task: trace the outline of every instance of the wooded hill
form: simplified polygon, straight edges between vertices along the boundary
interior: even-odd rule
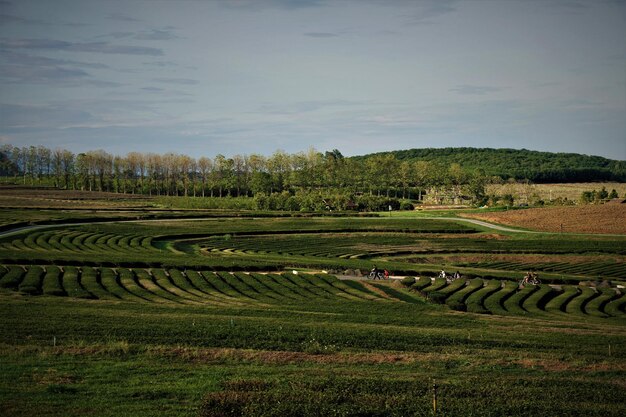
[[[458,148],[424,148],[377,153],[354,157],[358,160],[366,160],[375,156],[391,155],[399,161],[426,161],[447,166],[453,163],[457,163],[462,166],[464,170],[482,170],[486,176],[498,176],[504,179],[513,178],[519,180],[527,179],[535,183],[550,183],[604,181],[626,182],[626,161],[613,160],[598,156],[592,156],[573,153],[556,153],[510,149],[474,148],[462,147]]]

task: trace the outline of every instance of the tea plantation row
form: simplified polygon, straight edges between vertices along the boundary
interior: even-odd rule
[[[0,266],[0,287],[17,290],[23,294],[65,296],[90,299],[142,302],[187,304],[238,305],[248,303],[291,303],[301,301],[334,298],[367,301],[390,301],[416,303],[417,294],[433,302],[447,305],[452,309],[484,314],[523,315],[571,314],[580,316],[613,317],[625,315],[626,298],[621,289],[568,286],[553,286],[545,285],[518,287],[515,283],[478,279],[459,279],[450,283],[441,278],[405,278],[402,282],[411,292],[395,286],[391,283],[343,281],[327,274],[270,274],[217,272],[173,269],[103,268],[64,266],[13,266]]]

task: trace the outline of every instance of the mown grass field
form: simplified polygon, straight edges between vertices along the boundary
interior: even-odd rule
[[[12,416],[50,415],[153,416],[433,416],[433,380],[437,387],[437,416],[623,416],[626,412],[626,298],[624,294],[626,237],[500,232],[459,221],[406,216],[390,217],[273,217],[221,212],[200,220],[178,219],[64,225],[62,213],[55,226],[30,229],[0,236],[0,414]],[[374,264],[408,278],[386,281],[360,279]],[[518,283],[528,268],[539,272],[541,285],[520,287]],[[464,278],[451,282],[434,278],[441,269],[460,271]]]

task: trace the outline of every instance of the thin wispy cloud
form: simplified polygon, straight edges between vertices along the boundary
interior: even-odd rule
[[[413,2],[410,3],[415,9],[404,16],[407,25],[411,25],[432,24],[435,20],[437,18],[446,14],[455,12],[457,9],[455,5],[459,0],[423,0],[425,1]]]
[[[316,38],[328,38],[337,37],[341,35],[337,33],[323,32],[308,32],[303,34],[304,36]]]
[[[87,77],[89,74],[81,69],[77,69],[58,67],[53,66],[49,67],[33,67],[12,65],[0,66],[0,79],[14,82],[41,83],[50,82],[55,83],[66,80],[74,80],[77,78]]]
[[[171,29],[153,29],[149,30],[135,32],[127,31],[113,32],[105,35],[101,35],[97,37],[97,39],[108,38],[117,39],[115,40],[124,39],[146,40],[157,41],[162,41],[180,39]]]
[[[34,55],[30,55],[12,51],[4,51],[2,54],[6,61],[12,65],[16,65],[32,67],[70,66],[82,68],[103,69],[109,68],[109,66],[101,63],[78,61],[65,59],[51,58],[43,56]]]
[[[96,87],[117,87],[122,85],[121,83],[93,78],[86,70],[100,70],[109,69],[107,65],[95,62],[85,62],[63,59],[51,58],[43,56],[30,55],[12,51],[3,51],[2,55],[7,60],[0,65],[0,83],[19,84],[44,84],[69,87],[90,85]]]
[[[12,24],[35,25],[45,25],[50,24],[42,20],[36,19],[32,19],[6,14],[0,14],[0,24]]]
[[[117,45],[106,42],[90,42],[86,43],[62,41],[51,39],[6,39],[0,39],[0,48],[7,49],[25,49],[50,50],[76,52],[88,52],[110,54],[145,55],[154,56],[162,56],[164,52],[160,49],[151,47],[135,46]]]
[[[464,85],[460,85],[448,90],[463,95],[482,95],[499,92],[503,90],[502,88],[493,86]]]
[[[162,67],[160,68],[169,67],[175,67],[179,65],[175,62],[171,61],[156,61],[154,62],[144,62],[141,64],[145,66]]]
[[[172,84],[183,85],[195,85],[199,84],[199,81],[194,79],[182,78],[156,78],[152,80],[160,83]]]
[[[155,40],[153,41],[170,40],[179,39],[179,37],[170,30],[158,29],[154,29],[152,30],[138,33],[132,38],[139,40]]]
[[[267,9],[273,9],[296,10],[304,9],[327,6],[328,2],[325,0],[266,0],[262,1],[258,0],[219,0],[220,6],[231,9],[248,10],[257,11]]]
[[[115,12],[117,13],[112,13],[108,15],[107,16],[108,19],[120,21],[125,22],[141,22],[141,20],[123,13]]]
[[[338,99],[333,100],[320,100],[304,101],[285,104],[270,103],[266,103],[259,107],[252,113],[288,115],[311,112],[323,110],[343,108],[372,104],[364,101],[354,101]]]

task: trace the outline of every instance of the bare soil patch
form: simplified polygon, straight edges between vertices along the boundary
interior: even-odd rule
[[[626,234],[626,204],[607,204],[603,205],[568,206],[560,207],[535,208],[502,212],[484,213],[463,213],[459,216],[482,220],[495,223],[547,232],[618,234]]]

